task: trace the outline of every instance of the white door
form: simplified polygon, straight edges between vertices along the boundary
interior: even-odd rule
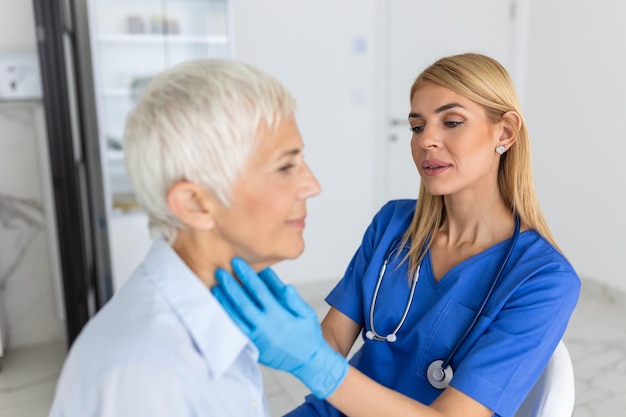
[[[505,66],[515,80],[514,70],[520,58],[519,47],[523,33],[515,7],[524,0],[425,0],[394,0],[384,2],[385,27],[383,80],[385,97],[385,143],[382,147],[384,162],[383,166],[382,195],[383,200],[399,198],[416,198],[418,193],[419,177],[410,152],[410,133],[407,118],[410,108],[409,92],[413,81],[421,71],[440,57],[463,52],[478,52],[492,56]]]

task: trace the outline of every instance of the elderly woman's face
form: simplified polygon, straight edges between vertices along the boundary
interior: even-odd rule
[[[231,197],[231,206],[223,209],[216,223],[217,230],[229,244],[233,246],[235,254],[257,267],[265,267],[284,259],[294,258],[300,255],[304,248],[303,233],[307,211],[305,200],[320,193],[320,186],[303,158],[303,142],[294,118],[283,119],[276,130],[262,133],[260,142],[248,161],[240,178],[235,182]]]

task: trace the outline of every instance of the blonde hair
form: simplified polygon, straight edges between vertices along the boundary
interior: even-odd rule
[[[513,213],[517,213],[522,223],[535,230],[557,248],[558,247],[550,231],[542,211],[535,191],[532,172],[530,146],[527,128],[522,116],[521,107],[512,80],[504,67],[495,60],[487,56],[472,53],[443,57],[427,68],[417,77],[410,91],[410,101],[418,90],[426,84],[433,83],[451,90],[482,106],[489,120],[495,123],[499,121],[506,112],[513,111],[520,115],[521,123],[515,144],[501,156],[498,174],[498,186],[503,199]],[[435,196],[428,193],[423,184],[420,184],[419,194],[413,219],[403,238],[403,243],[412,242],[409,254],[409,270],[414,272],[422,260],[430,244],[430,238],[434,235],[445,219],[446,214],[443,196]]]
[[[150,227],[152,235],[162,235],[170,241],[174,240],[177,229],[185,227],[171,212],[166,201],[167,191],[178,181],[190,181],[203,185],[225,204],[229,204],[231,188],[258,140],[259,134],[278,125],[281,119],[292,115],[296,107],[295,99],[279,81],[255,67],[231,60],[205,59],[185,62],[157,75],[142,93],[139,102],[127,117],[124,135],[125,160],[128,173],[138,202],[149,215]]]

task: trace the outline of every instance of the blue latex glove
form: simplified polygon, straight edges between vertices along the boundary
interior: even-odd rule
[[[343,381],[347,373],[349,365],[346,359],[330,347],[324,340],[315,311],[304,302],[292,285],[285,285],[271,269],[265,269],[258,274],[244,261],[236,257],[232,262],[233,270],[241,282],[241,286],[231,274],[221,268],[214,273],[219,284],[211,290],[214,295],[235,322],[257,347],[260,351],[259,362],[270,367],[291,373],[303,382],[317,398],[324,399],[331,395]]]

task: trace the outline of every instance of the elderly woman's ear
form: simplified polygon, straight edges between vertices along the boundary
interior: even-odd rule
[[[167,193],[166,199],[168,207],[177,218],[189,228],[199,230],[211,230],[215,224],[214,217],[217,207],[217,200],[213,194],[204,187],[195,183],[187,181],[179,181],[170,187]]]

